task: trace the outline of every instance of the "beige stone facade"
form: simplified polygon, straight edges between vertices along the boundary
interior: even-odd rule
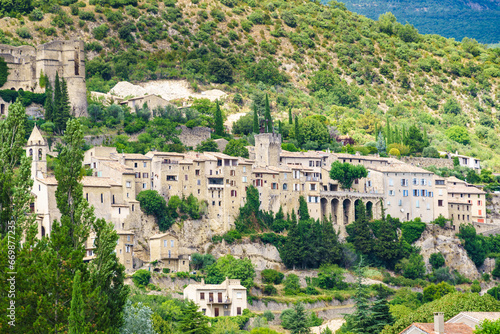
[[[477,223],[487,223],[486,218],[486,192],[455,177],[451,177],[447,179],[448,198],[448,202],[452,203],[455,202],[464,202],[470,205],[470,213],[471,221]]]
[[[53,86],[57,72],[59,77],[65,79],[67,83],[69,97],[72,109],[72,115],[77,116],[83,116],[87,115],[87,103],[85,77],[85,63],[84,42],[79,40],[66,40],[64,41],[55,41],[41,45],[36,48],[29,46],[21,46],[17,47],[0,44],[0,57],[4,58],[9,68],[9,74],[6,83],[0,89],[24,90],[39,93],[43,93],[46,89],[39,86],[39,81],[41,74],[47,75]]]
[[[159,107],[163,108],[168,105],[173,105],[168,101],[159,96],[150,94],[152,95],[148,95],[137,97],[131,98],[125,101],[120,102],[120,104],[128,106],[133,113],[137,108],[139,109],[146,105],[152,111]]]
[[[186,287],[183,292],[184,298],[193,301],[199,306],[199,310],[208,317],[229,316],[235,316],[242,315],[243,311],[247,308],[247,292],[246,287],[242,286],[239,279],[226,279],[226,280],[220,284],[205,284],[204,280],[198,284],[191,284]]]
[[[189,256],[179,253],[179,239],[172,234],[168,233],[151,236],[149,240],[150,262],[150,267],[153,267],[153,270],[158,270],[165,268],[170,269],[170,272],[189,272],[189,265],[190,261]]]
[[[8,110],[11,103],[4,101],[0,96],[0,118],[6,118],[8,115]]]

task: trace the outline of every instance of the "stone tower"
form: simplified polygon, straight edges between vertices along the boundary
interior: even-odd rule
[[[261,134],[255,135],[255,160],[257,164],[261,166],[273,166],[278,167],[280,163],[281,145],[281,135],[274,133],[263,133]]]
[[[39,130],[36,125],[35,126],[28,140],[26,147],[27,156],[32,157],[31,176],[33,178],[44,178],[47,173],[47,153],[49,152],[49,148],[47,143]]]
[[[0,44],[0,57],[4,58],[9,68],[9,74],[6,83],[0,89],[21,90],[39,93],[45,92],[45,88],[40,86],[40,77],[42,73],[48,77],[53,87],[57,72],[60,78],[64,78],[67,83],[72,115],[78,117],[87,115],[87,103],[85,77],[85,61],[84,42],[80,40],[56,40],[54,41],[40,45],[35,48],[31,46],[13,46]]]

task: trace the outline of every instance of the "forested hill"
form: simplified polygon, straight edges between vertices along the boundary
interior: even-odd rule
[[[425,132],[432,146],[440,150],[456,151],[481,158],[484,164],[500,171],[500,148],[498,144],[500,95],[500,49],[487,49],[470,38],[460,42],[435,35],[422,35],[411,25],[398,23],[393,15],[388,14],[375,21],[348,11],[342,3],[331,2],[329,6],[306,0],[144,0],[57,0],[32,2],[20,0],[6,3],[2,8],[11,16],[0,19],[0,43],[20,44],[25,43],[37,44],[55,39],[81,38],[86,42],[87,58],[87,85],[89,89],[105,92],[120,80],[137,81],[160,79],[188,79],[194,89],[209,87],[213,83],[230,94],[223,107],[226,113],[252,111],[254,104],[259,111],[264,109],[264,95],[268,93],[274,120],[287,119],[289,109],[303,118],[313,115],[323,123],[333,127],[331,131],[350,136],[360,146],[376,140],[376,131],[389,122],[393,128],[403,129],[415,125]],[[322,137],[313,135],[305,149],[322,148]]]
[[[474,38],[482,43],[492,44],[500,42],[500,0],[476,0],[470,1],[456,0],[346,0],[344,2],[348,9],[376,20],[379,15],[389,12],[393,13],[400,22],[408,22],[414,25],[421,33],[432,34],[438,34],[450,38],[461,40],[465,37]]]

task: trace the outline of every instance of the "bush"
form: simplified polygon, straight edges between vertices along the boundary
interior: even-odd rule
[[[439,152],[438,151],[435,147],[425,147],[422,152],[422,154],[424,157],[433,158],[439,158],[440,156]]]
[[[396,271],[401,272],[404,277],[412,279],[422,278],[425,272],[425,266],[422,255],[415,252],[410,255],[409,259],[402,259],[396,266]]]
[[[445,264],[445,260],[442,254],[440,253],[432,253],[429,259],[429,263],[432,265],[433,269],[437,269],[444,266]]]
[[[432,284],[423,289],[423,301],[424,303],[433,301],[439,299],[445,295],[455,292],[456,292],[455,288],[451,285],[445,282],[442,282],[438,284]]]
[[[492,288],[488,290],[487,289],[487,294],[491,295],[495,299],[500,301],[500,287],[497,286],[497,287]]]
[[[272,295],[276,295],[277,293],[277,289],[272,284],[268,284],[264,286],[263,291],[264,294],[267,295],[271,296]]]
[[[271,284],[272,283],[277,284],[281,284],[282,281],[284,277],[284,274],[273,269],[266,269],[261,272],[261,274],[263,283]]]
[[[191,275],[187,272],[177,272],[176,275],[177,278],[189,278],[190,276]]]
[[[274,315],[270,310],[266,310],[265,312],[264,310],[263,317],[269,322],[271,321],[274,320],[275,316]]]
[[[470,137],[468,132],[466,128],[462,126],[455,125],[447,129],[445,133],[448,137],[450,139],[461,144],[466,145],[470,144]]]
[[[471,286],[471,292],[473,293],[477,293],[481,292],[482,289],[480,284],[479,281],[475,280],[474,280],[473,284]]]
[[[138,270],[133,274],[132,279],[134,283],[137,287],[147,286],[151,277],[151,273],[147,270],[143,269],[139,269],[141,270]]]
[[[297,275],[293,274],[288,274],[284,282],[285,287],[284,292],[285,290],[285,295],[295,295],[299,293],[300,293],[300,287],[299,278]]]
[[[32,37],[32,36],[28,28],[27,27],[24,27],[16,29],[16,32],[19,36],[20,37],[24,39],[31,39]]]
[[[401,155],[400,151],[396,148],[391,148],[389,152],[388,151],[389,155],[395,156],[399,156]]]
[[[170,269],[168,268],[164,268],[162,269],[163,273],[167,274],[170,273]]]

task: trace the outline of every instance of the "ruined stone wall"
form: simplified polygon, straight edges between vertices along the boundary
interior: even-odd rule
[[[0,44],[0,57],[4,58],[9,68],[9,75],[6,82],[0,89],[24,90],[39,93],[43,93],[46,89],[39,86],[39,81],[41,74],[47,75],[52,85],[55,81],[56,73],[67,82],[69,97],[73,116],[83,116],[87,115],[87,106],[85,76],[85,60],[84,45],[83,41],[77,40],[70,40],[66,41],[55,41],[41,45],[36,48],[29,46],[23,46],[17,47]]]
[[[453,160],[449,159],[430,158],[418,157],[401,157],[401,161],[402,161],[411,165],[423,168],[432,166],[436,166],[437,168],[441,168],[445,167],[451,169],[453,169]]]
[[[199,127],[189,128],[183,125],[176,128],[181,130],[181,134],[179,135],[179,139],[185,146],[194,148],[202,142],[210,138],[211,133],[211,129],[207,127]]]

